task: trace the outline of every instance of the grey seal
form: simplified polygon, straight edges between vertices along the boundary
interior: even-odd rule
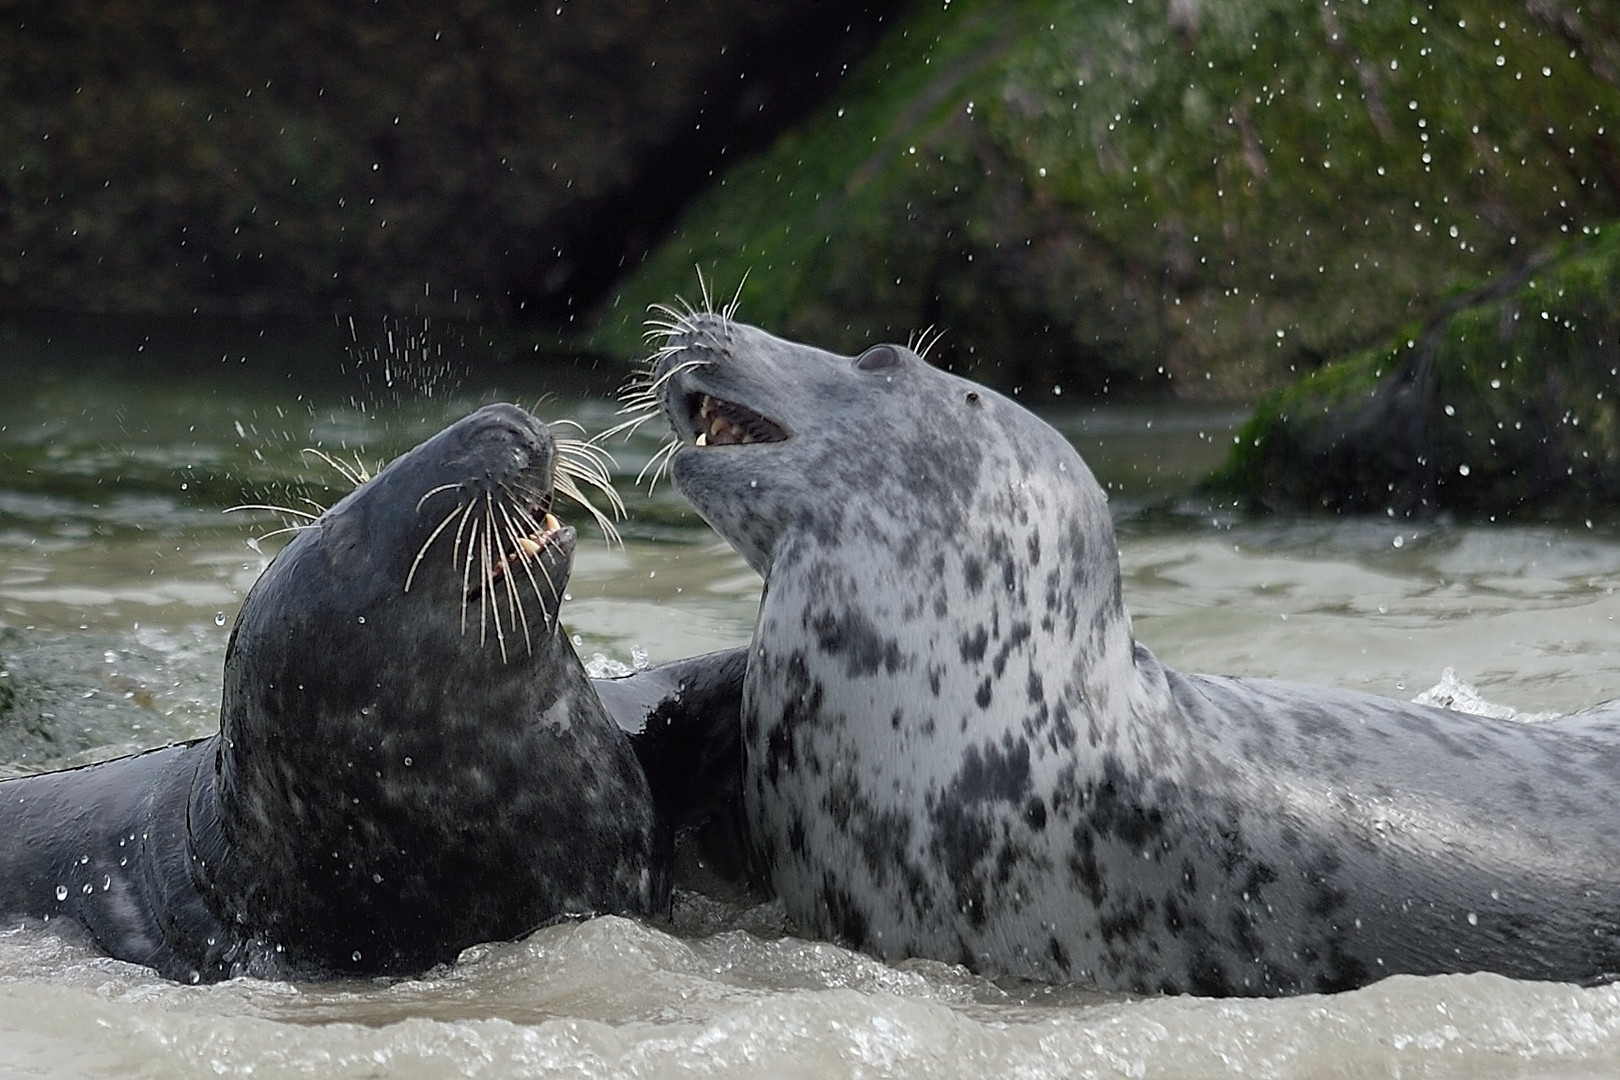
[[[1050,426],[1005,396],[931,366],[906,347],[880,343],[851,358],[786,341],[712,312],[671,313],[646,391],[663,409],[679,446],[669,463],[676,487],[766,581],[742,692],[744,824],[755,865],[803,929],[889,958],[932,957],[994,974],[1136,992],[1272,995],[1350,989],[1391,974],[1489,971],[1526,979],[1598,981],[1620,972],[1620,702],[1540,725],[1500,722],[1348,691],[1274,681],[1176,674],[1136,641],[1121,594],[1118,553],[1105,495],[1073,447]]]
[[[694,792],[678,776],[658,778],[667,807],[661,814],[628,734],[652,743],[648,760],[699,776],[712,746],[733,746],[741,662],[735,653],[695,658],[607,684],[617,712],[606,709],[558,624],[561,597],[572,567],[576,533],[551,514],[557,454],[550,428],[515,406],[492,404],[463,419],[397,459],[300,531],[254,582],[227,645],[218,735],[86,767],[0,781],[0,912],[86,933],[103,951],[178,980],[416,974],[477,942],[512,938],[564,916],[598,913],[660,915],[669,907],[670,833]]]

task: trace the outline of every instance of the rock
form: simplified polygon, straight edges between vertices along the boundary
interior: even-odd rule
[[[638,260],[685,200],[723,163],[766,143],[831,89],[894,0],[723,0],[497,5],[486,1],[284,5],[185,0],[160,5],[56,0],[7,5],[0,50],[0,308],[142,313],[303,314],[329,318],[334,309],[483,319],[527,314],[561,325]]]
[[[1262,506],[1423,515],[1445,512],[1492,519],[1553,514],[1608,515],[1620,499],[1620,224],[1615,224],[1481,292],[1452,301],[1443,317],[1392,342],[1336,361],[1261,402],[1211,486]]]
[[[1142,391],[1244,397],[1436,315],[1452,293],[1507,272],[1523,255],[1614,216],[1620,205],[1620,7],[1545,0],[1526,5],[1460,0],[1440,7],[1360,2],[1137,0],[1136,4],[955,0],[911,6],[831,100],[765,155],[736,164],[683,215],[675,233],[597,315],[597,342],[617,352],[636,351],[644,306],[679,293],[695,299],[694,264],[727,300],[741,281],[741,315],[788,335],[850,351],[932,326],[946,333],[934,357],[1026,394]]]

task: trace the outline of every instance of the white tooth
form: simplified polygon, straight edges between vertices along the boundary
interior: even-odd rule
[[[527,537],[523,536],[516,537],[517,545],[525,557],[532,557],[537,554],[542,550],[542,545]]]
[[[707,432],[701,432],[696,436],[695,445],[699,447],[703,447],[707,445]]]
[[[548,533],[558,531],[562,526],[559,520],[552,514],[548,512],[544,517],[542,523],[544,530]]]

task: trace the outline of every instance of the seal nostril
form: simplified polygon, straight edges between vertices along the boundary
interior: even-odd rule
[[[899,354],[894,347],[886,344],[871,347],[855,359],[855,366],[859,369],[865,371],[875,371],[882,370],[896,366],[900,360]]]

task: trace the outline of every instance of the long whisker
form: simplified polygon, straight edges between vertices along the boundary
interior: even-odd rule
[[[432,531],[420,548],[413,560],[404,585],[403,591],[409,593],[416,573],[429,548],[440,535],[463,510],[462,506],[456,506],[445,517]]]
[[[313,523],[299,523],[264,533],[250,539],[247,545],[258,551],[257,545],[268,539],[285,534],[302,532],[313,527]]]
[[[471,535],[467,537],[467,555],[463,564],[462,583],[462,593],[464,597],[470,591],[472,562],[474,561],[478,527],[473,512],[476,503],[470,500],[462,510],[462,520],[456,534],[453,559],[458,562],[462,560],[460,554],[464,535],[471,522]],[[464,637],[467,632],[466,623],[468,605],[464,603],[462,607],[461,624],[461,633]]]
[[[507,533],[507,568],[503,576],[509,600],[509,609],[513,622],[522,628],[527,652],[532,654],[533,648],[526,615],[518,591],[512,564],[513,560],[526,568],[531,560],[523,556],[517,541],[521,533],[505,503],[497,504]]]
[[[727,322],[731,322],[741,302],[742,292],[751,271],[751,266],[743,274],[732,299],[723,311],[719,313],[721,318]]]
[[[561,594],[547,567],[541,562],[539,569],[547,584],[553,602],[549,606],[533,573],[531,560],[523,560],[522,565],[543,611],[549,607],[552,613],[548,618],[549,624],[553,630],[560,622],[560,612]],[[532,513],[522,505],[518,505],[514,511],[520,523],[529,528],[535,535],[545,532],[543,524],[535,520]]]
[[[316,520],[319,516],[319,512],[310,512],[284,506],[268,504],[241,504],[226,508],[221,512],[228,513],[239,511],[252,510],[267,511],[304,518],[310,521]]]
[[[303,454],[317,457],[350,482],[355,487],[359,487],[374,475],[360,460],[357,452],[354,466],[337,459],[321,449],[311,447],[302,449]]]
[[[680,442],[673,437],[656,451],[637,475],[636,484],[640,484],[651,469],[652,475],[648,488],[648,495],[652,494],[660,477],[666,472],[672,461],[673,455],[680,449]]]
[[[486,491],[484,512],[486,527],[483,538],[483,570],[481,598],[481,626],[480,645],[485,642],[484,626],[486,618],[493,623],[503,664],[508,660],[504,630],[499,612],[498,598],[495,594],[494,575],[496,567],[496,558],[500,553],[494,550],[496,526],[493,509],[493,495]]]
[[[415,509],[419,512],[428,499],[435,495],[448,490],[461,490],[464,486],[463,482],[459,481],[450,483],[442,484],[431,489],[422,495],[417,502]]]

